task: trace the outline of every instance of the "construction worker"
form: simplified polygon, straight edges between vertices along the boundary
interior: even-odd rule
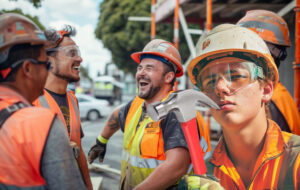
[[[273,12],[264,10],[252,10],[247,12],[243,18],[239,20],[237,24],[241,26],[246,27],[252,30],[257,33],[260,37],[264,39],[269,49],[278,69],[282,60],[283,62],[287,56],[286,48],[292,46],[289,37],[289,30],[286,22],[279,16]],[[300,135],[300,117],[295,103],[293,99],[286,88],[279,82],[277,86],[274,91],[272,98],[269,104],[269,109],[271,117],[280,127],[284,131],[291,132],[295,134]]]
[[[208,173],[214,175],[220,179],[220,184],[226,189],[300,189],[300,137],[290,133],[282,132],[277,124],[272,120],[267,118],[266,105],[271,98],[274,89],[278,83],[279,77],[277,68],[266,44],[257,34],[246,28],[230,24],[222,24],[202,36],[196,46],[196,58],[192,60],[188,66],[188,75],[192,82],[196,86],[218,104],[220,108],[219,110],[211,109],[212,116],[222,125],[223,134],[211,158],[206,161]]]
[[[32,107],[31,102],[43,93],[43,89],[48,73],[50,66],[45,50],[45,46],[47,41],[43,33],[34,23],[24,16],[12,13],[0,14],[0,129],[0,189],[73,189],[86,189],[75,160],[73,156],[73,152],[68,140],[67,133],[62,129],[63,125],[55,114],[48,109],[42,108]]]
[[[190,158],[185,139],[179,123],[174,113],[170,113],[160,122],[154,122],[147,114],[146,109],[148,104],[158,101],[164,101],[172,91],[173,85],[177,77],[183,76],[183,72],[180,55],[177,49],[169,42],[160,39],[156,39],[149,42],[145,47],[142,52],[136,52],[131,55],[134,61],[138,63],[136,75],[136,80],[138,87],[138,95],[126,105],[116,108],[109,117],[101,133],[96,140],[96,144],[91,147],[88,156],[88,160],[91,164],[98,156],[101,163],[105,155],[107,141],[114,133],[120,129],[124,132],[122,161],[121,162],[121,174],[120,189],[136,189],[171,189],[177,187],[176,183],[183,175],[187,173],[190,163]],[[200,124],[201,118],[198,117],[198,123],[200,127],[202,146],[205,151],[209,151],[210,147],[209,136]]]
[[[70,38],[76,34],[76,30],[67,24],[64,29],[59,31],[53,29],[49,29],[45,31],[46,38],[55,44],[54,46],[47,49],[47,54],[52,64],[45,86],[44,92],[44,96],[40,96],[34,103],[34,105],[48,108],[58,114],[58,117],[64,124],[70,140],[70,143],[74,150],[74,155],[78,163],[84,181],[88,189],[92,189],[92,186],[88,168],[86,158],[81,145],[81,138],[83,137],[83,133],[81,126],[78,104],[77,100],[73,92],[67,90],[67,83],[80,81],[79,70],[80,64],[82,60],[79,49],[75,42]]]

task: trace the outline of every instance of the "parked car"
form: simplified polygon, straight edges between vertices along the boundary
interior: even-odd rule
[[[76,94],[77,100],[78,100],[80,115],[81,118],[86,119],[93,121],[94,121],[102,117],[107,116],[109,115],[111,111],[109,103],[107,100],[100,100],[88,95],[82,94]]]

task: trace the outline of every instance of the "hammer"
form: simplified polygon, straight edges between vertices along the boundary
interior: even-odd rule
[[[158,121],[166,117],[169,112],[174,112],[178,120],[181,124],[181,127],[185,136],[191,157],[191,159],[194,169],[195,174],[201,175],[206,173],[206,168],[202,153],[203,152],[200,144],[197,127],[196,114],[196,103],[199,102],[201,106],[213,108],[220,109],[216,103],[203,93],[192,89],[177,91],[170,94],[166,100],[162,102],[156,102],[149,104],[147,110],[148,114],[154,121]]]

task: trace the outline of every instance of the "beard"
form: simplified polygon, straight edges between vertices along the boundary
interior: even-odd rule
[[[139,88],[138,96],[143,99],[146,100],[148,100],[152,98],[160,91],[161,87],[160,83],[158,86],[153,86],[152,82],[151,84],[151,79],[147,78],[149,77],[143,76],[139,78],[138,81],[141,79],[145,80],[147,81],[149,86],[147,90],[142,91],[141,92]],[[163,80],[162,78],[161,81]]]
[[[59,69],[58,68],[52,71],[54,75],[70,83],[71,82],[78,82],[80,79],[79,75],[78,77],[74,77],[70,75],[61,73]]]
[[[143,99],[146,100],[153,98],[160,90],[161,88],[160,86],[156,87],[155,87],[151,85],[149,89],[146,91],[145,92],[139,91],[138,96]]]

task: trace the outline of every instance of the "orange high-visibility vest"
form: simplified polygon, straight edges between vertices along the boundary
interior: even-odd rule
[[[70,141],[74,141],[78,145],[80,149],[80,153],[78,158],[77,159],[78,164],[85,183],[90,190],[92,187],[91,181],[88,169],[86,157],[83,151],[81,144],[81,129],[80,131],[81,124],[79,111],[76,98],[72,91],[68,91],[67,94],[67,98],[69,107],[70,119],[70,131],[69,133],[68,131],[66,122],[65,121],[63,114],[60,109],[54,98],[45,90],[44,91],[44,96],[40,96],[38,99],[33,102],[34,105],[51,109],[53,112],[57,114],[59,119],[64,123],[67,132],[68,132]]]
[[[223,137],[222,136],[211,158],[206,163],[208,173],[215,176],[220,179],[220,183],[225,189],[236,190],[274,189],[300,189],[300,137],[286,132],[282,132],[277,124],[271,120],[269,120],[269,126],[267,130],[264,145],[262,150],[256,161],[255,167],[251,181],[248,187],[245,186],[238,172],[227,153]]]
[[[0,132],[0,186],[3,185],[8,188],[37,188],[41,189],[45,188],[46,183],[40,172],[41,159],[43,151],[51,125],[55,117],[55,114],[48,110],[43,108],[32,107],[24,98],[12,90],[2,86],[0,86],[0,110],[4,109],[18,102],[22,102],[28,105],[30,107],[22,108],[14,113],[5,121],[1,127]]]
[[[272,98],[272,100],[279,110],[285,119],[288,125],[291,132],[291,133],[295,134],[300,135],[300,117],[297,108],[293,99],[286,88],[280,83],[278,83],[274,91]]]

